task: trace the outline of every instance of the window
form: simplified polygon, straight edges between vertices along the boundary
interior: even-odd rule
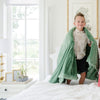
[[[11,11],[11,27],[12,43],[12,54],[13,58],[11,59],[13,59],[12,66],[13,69],[18,69],[22,66],[24,66],[24,69],[25,67],[27,71],[27,75],[30,77],[37,78],[38,80],[39,76],[39,7],[37,5],[29,6],[22,6],[24,5],[18,6],[14,5],[10,7]]]

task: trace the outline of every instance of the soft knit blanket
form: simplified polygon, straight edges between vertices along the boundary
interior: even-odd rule
[[[73,80],[74,78],[74,80],[78,79],[77,74],[77,68],[75,55],[74,50],[74,45],[73,32],[76,28],[75,27],[71,29],[67,34],[61,46],[61,48],[58,56],[57,63],[57,67],[50,80],[51,83],[55,83],[59,82],[60,83],[64,82],[64,79],[68,79]],[[93,80],[96,80],[98,76],[98,51],[97,44],[95,40],[89,31],[85,28],[83,29],[86,34],[88,38],[91,41],[92,45],[91,43],[91,48],[88,56],[86,61],[87,61],[89,65],[87,74],[86,78]]]

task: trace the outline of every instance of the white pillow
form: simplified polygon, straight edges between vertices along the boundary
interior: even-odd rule
[[[53,67],[52,65],[53,69],[52,67],[53,71],[53,73],[57,66],[57,60],[60,48],[59,46],[57,49],[56,47],[56,52],[52,54],[50,54],[50,58],[52,59],[52,63]]]

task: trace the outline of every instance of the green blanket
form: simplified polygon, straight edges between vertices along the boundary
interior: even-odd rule
[[[78,74],[77,69],[76,60],[74,50],[74,45],[73,32],[76,28],[75,27],[71,29],[67,34],[61,46],[58,57],[57,62],[57,67],[52,76],[50,80],[51,83],[59,83],[57,82],[61,83],[64,82],[65,79],[75,80],[78,79],[77,74]],[[85,28],[84,27],[84,32],[85,32],[88,38],[91,41],[92,45],[91,43],[91,48],[88,56],[86,61],[87,61],[89,65],[87,74],[86,78],[93,80],[96,80],[98,76],[98,51],[97,44],[95,40],[89,31]]]

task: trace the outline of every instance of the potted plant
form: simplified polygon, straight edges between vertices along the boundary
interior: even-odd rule
[[[16,81],[21,82],[27,81],[28,80],[28,76],[26,74],[26,70],[27,72],[26,68],[24,68],[23,64],[20,69],[21,73],[17,73],[18,78],[17,79]]]

